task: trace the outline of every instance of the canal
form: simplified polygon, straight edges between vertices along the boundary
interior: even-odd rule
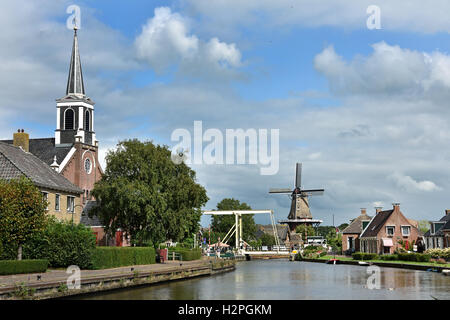
[[[450,278],[439,273],[391,268],[380,268],[380,289],[367,289],[367,281],[371,275],[367,273],[367,267],[348,265],[329,265],[320,263],[304,262],[292,262],[285,260],[256,260],[238,262],[235,271],[208,277],[204,277],[181,281],[170,282],[149,286],[76,297],[76,299],[95,299],[174,300],[215,300],[234,299],[263,300],[334,299],[381,299],[443,299],[450,300]]]

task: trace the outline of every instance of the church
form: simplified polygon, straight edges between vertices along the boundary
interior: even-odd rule
[[[56,125],[54,137],[46,138],[29,139],[28,134],[22,130],[22,134],[14,134],[14,139],[1,141],[21,148],[37,157],[77,187],[82,190],[81,201],[83,212],[76,223],[82,223],[92,228],[97,238],[97,243],[101,245],[116,245],[121,246],[126,245],[127,241],[119,230],[116,235],[116,239],[108,239],[97,217],[89,218],[87,213],[96,203],[91,194],[95,183],[100,180],[103,172],[98,159],[99,144],[95,134],[94,108],[95,102],[86,95],[80,57],[77,30],[75,26],[66,92],[64,96],[56,100]]]

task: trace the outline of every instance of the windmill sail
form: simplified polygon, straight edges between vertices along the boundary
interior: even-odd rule
[[[302,169],[302,165],[301,163],[297,163],[296,166],[296,176],[295,187],[301,189],[301,177]]]

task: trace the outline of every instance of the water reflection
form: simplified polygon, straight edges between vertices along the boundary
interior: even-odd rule
[[[437,273],[389,268],[381,268],[381,288],[372,290],[367,289],[367,280],[370,275],[365,267],[346,265],[332,265],[303,262],[290,262],[286,260],[256,260],[258,261],[239,262],[235,271],[210,277],[205,277],[150,286],[81,297],[85,299],[127,299],[198,300],[245,299],[249,300],[262,299],[286,300],[305,299],[429,299],[435,297],[439,299],[450,299],[450,278]]]

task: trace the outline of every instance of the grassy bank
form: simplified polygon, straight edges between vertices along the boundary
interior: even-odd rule
[[[442,264],[434,262],[423,262],[403,261],[397,260],[389,261],[377,259],[375,260],[368,260],[364,262],[386,263],[405,264],[416,265],[434,267],[441,267],[450,268],[450,263]],[[344,261],[357,261],[359,260],[355,260],[351,257],[336,256],[336,260],[337,259]],[[333,256],[328,255],[318,258],[320,260],[326,260],[333,259]]]

